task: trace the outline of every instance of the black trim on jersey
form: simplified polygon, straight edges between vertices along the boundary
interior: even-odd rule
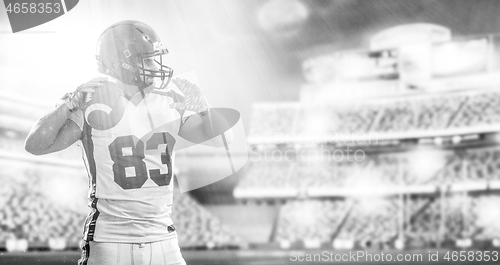
[[[91,203],[92,212],[91,212],[87,218],[86,226],[88,226],[87,235],[86,233],[85,240],[88,241],[92,241],[94,240],[95,228],[97,220],[98,217],[100,213],[97,209],[97,204],[98,198],[94,198]]]
[[[94,154],[94,147],[92,139],[92,127],[86,122],[85,121],[83,129],[82,142],[85,152],[86,158],[88,163],[88,167],[87,170],[90,175],[92,187],[91,198],[95,197],[96,172],[96,166],[94,157],[93,152]]]
[[[86,164],[88,173],[91,180],[90,184],[90,200],[91,198],[90,206],[92,210],[88,216],[85,222],[84,233],[84,241],[93,241],[95,232],[95,227],[98,217],[100,213],[97,208],[98,198],[95,197],[96,189],[96,166],[94,156],[94,147],[92,139],[92,128],[86,121],[84,124],[82,140],[82,144],[84,148],[87,163]]]
[[[77,264],[80,265],[87,265],[90,255],[90,246],[88,242],[89,241],[83,241],[84,245],[82,247],[82,251],[80,259],[79,259]]]

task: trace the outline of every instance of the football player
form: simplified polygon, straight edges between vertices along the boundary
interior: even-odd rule
[[[168,52],[153,29],[146,24],[136,21],[122,21],[110,26],[100,35],[97,46],[98,70],[106,76],[94,79],[80,86],[72,93],[66,94],[61,104],[38,120],[31,130],[25,142],[25,149],[36,156],[65,149],[80,140],[85,165],[89,175],[89,202],[90,212],[85,222],[80,264],[124,265],[129,264],[185,264],[179,248],[175,228],[170,217],[173,200],[173,184],[172,177],[175,143],[183,139],[193,139],[199,143],[204,142],[214,146],[223,146],[226,139],[214,136],[213,124],[226,122],[222,116],[212,111],[199,87],[182,79],[172,79],[173,70],[163,64],[163,58]],[[177,92],[166,88],[171,80],[178,88]],[[196,113],[182,120],[182,113],[187,110]],[[230,132],[225,136],[231,140]]]

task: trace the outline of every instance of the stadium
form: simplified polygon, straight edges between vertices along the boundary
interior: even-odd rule
[[[177,153],[174,172],[176,179],[172,215],[183,256],[188,264],[453,264],[498,264],[500,257],[500,34],[498,29],[500,2],[493,0],[424,0],[408,1],[386,0],[291,0],[219,1],[211,3],[191,0],[185,2],[169,1],[151,1],[157,10],[133,0],[121,7],[118,2],[82,1],[64,16],[19,34],[10,33],[8,16],[0,17],[0,42],[6,49],[0,53],[0,194],[0,264],[76,264],[81,254],[82,227],[89,212],[87,205],[89,182],[79,145],[75,144],[62,152],[36,157],[25,151],[25,139],[36,120],[52,108],[61,95],[94,76],[94,44],[103,26],[128,17],[150,22],[170,47],[171,64],[179,73],[196,71],[196,79],[213,106],[238,110],[240,120],[234,128],[245,141],[242,145],[229,146],[236,168],[230,173],[225,152],[193,147]],[[200,176],[214,180],[193,188],[185,183]],[[97,18],[88,22],[89,13]]]

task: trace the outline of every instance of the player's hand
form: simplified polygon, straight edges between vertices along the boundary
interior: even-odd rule
[[[74,92],[66,93],[62,99],[67,106],[72,112],[78,109],[82,109],[86,102],[90,100],[93,92],[95,92],[95,89],[103,86],[103,83],[109,80],[107,77],[97,77],[79,86]]]
[[[193,111],[197,113],[203,112],[203,111],[207,110],[210,106],[207,101],[201,89],[196,85],[190,82],[185,79],[176,78],[171,81],[179,88],[179,89],[184,95],[184,99],[173,103],[169,106],[174,109],[183,110]]]

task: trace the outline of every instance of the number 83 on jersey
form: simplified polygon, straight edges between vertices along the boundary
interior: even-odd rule
[[[113,167],[114,181],[122,188],[126,190],[141,188],[149,178],[159,186],[164,186],[169,185],[171,180],[173,171],[172,164],[172,152],[175,144],[175,140],[169,132],[158,132],[153,134],[150,139],[145,142],[133,135],[123,136],[117,137],[108,147],[111,158],[113,162]],[[164,168],[148,168],[145,159],[148,155],[148,160],[159,161]],[[162,149],[161,155],[157,152]]]

